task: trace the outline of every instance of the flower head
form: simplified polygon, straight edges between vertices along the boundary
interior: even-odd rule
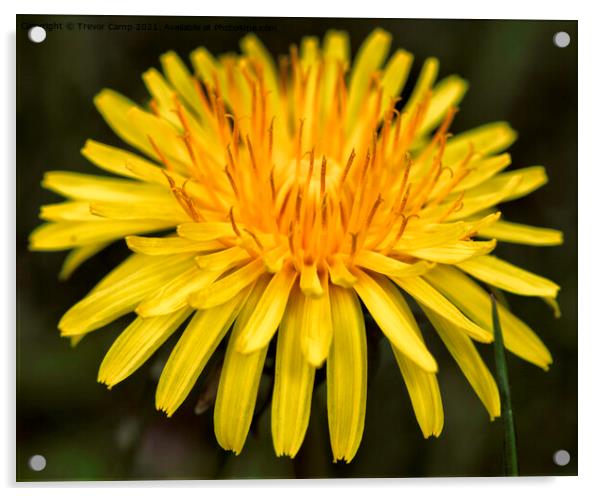
[[[227,54],[216,59],[203,47],[192,53],[193,76],[173,51],[161,57],[164,75],[152,68],[142,76],[152,98],[145,108],[108,89],[95,98],[96,107],[118,136],[142,155],[89,140],[81,151],[93,164],[121,178],[61,172],[48,172],[42,185],[68,198],[65,202],[41,207],[41,217],[48,222],[31,234],[32,250],[70,250],[62,271],[63,278],[108,244],[124,238],[134,254],[102,279],[92,291],[64,315],[59,324],[61,335],[77,339],[132,311],[135,318],[114,343],[100,366],[98,380],[112,387],[133,373],[175,332],[188,321],[160,376],[155,406],[171,416],[189,394],[207,362],[230,329],[214,412],[216,437],[222,447],[240,453],[252,419],[258,387],[270,341],[277,335],[271,429],[277,455],[295,456],[307,430],[315,370],[326,364],[329,428],[334,459],[352,460],[362,437],[367,389],[367,351],[362,303],[388,339],[408,389],[418,423],[425,437],[442,432],[443,412],[437,381],[437,362],[427,348],[406,298],[412,298],[423,310],[493,418],[499,415],[500,405],[496,384],[472,342],[492,342],[489,295],[477,281],[514,293],[542,297],[554,306],[558,285],[491,255],[498,241],[550,246],[563,241],[560,232],[501,221],[496,205],[527,194],[547,182],[542,166],[502,172],[511,162],[505,150],[516,138],[507,123],[492,123],[452,137],[449,128],[468,84],[456,75],[435,83],[439,62],[427,59],[407,103],[398,98],[409,74],[413,56],[399,49],[387,60],[391,36],[378,29],[367,38],[351,64],[346,33],[329,31],[321,44],[309,36],[276,63],[254,34],[241,39],[242,55]],[[552,356],[531,329],[504,307],[500,307],[505,344],[510,351],[546,370]],[[156,237],[140,235],[168,231]]]

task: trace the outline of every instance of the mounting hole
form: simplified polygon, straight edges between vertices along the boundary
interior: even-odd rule
[[[46,38],[46,31],[43,27],[39,26],[35,26],[30,28],[28,32],[28,36],[30,40],[31,41],[35,43],[39,43],[43,42]]]
[[[32,470],[38,472],[43,471],[46,466],[46,460],[44,456],[38,454],[33,456],[29,459],[29,465]]]
[[[554,463],[559,466],[567,466],[570,461],[570,457],[571,459],[569,452],[565,450],[559,450],[554,453],[553,458]]]
[[[563,48],[567,47],[570,43],[570,35],[566,32],[562,31],[554,34],[553,39],[554,44],[559,48]]]

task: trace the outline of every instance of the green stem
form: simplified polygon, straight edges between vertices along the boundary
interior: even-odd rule
[[[493,294],[491,295],[492,307],[492,313],[494,337],[494,345],[495,361],[498,381],[501,397],[502,417],[504,424],[504,450],[505,474],[509,476],[518,476],[518,461],[516,443],[516,437],[509,382],[505,356],[503,336],[497,308],[496,300]]]

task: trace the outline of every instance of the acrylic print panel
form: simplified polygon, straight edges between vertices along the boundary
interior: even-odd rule
[[[17,17],[17,285],[18,291],[17,480],[56,480],[393,477],[560,475],[577,474],[576,366],[577,22],[545,21],[27,16]],[[500,325],[494,325],[492,302],[496,302]]]

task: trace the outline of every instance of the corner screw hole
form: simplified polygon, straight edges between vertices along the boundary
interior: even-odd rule
[[[38,454],[33,456],[29,459],[29,464],[30,468],[34,471],[39,472],[45,469],[46,465],[46,458],[43,456]]]
[[[567,47],[570,43],[570,35],[566,32],[562,31],[554,34],[553,39],[554,44],[559,48],[563,48]]]
[[[43,27],[39,26],[35,26],[31,28],[30,28],[28,32],[28,36],[30,40],[31,41],[35,43],[42,43],[46,38],[46,31]]]
[[[555,452],[553,456],[553,460],[555,464],[562,467],[568,465],[568,462],[569,464],[571,458],[569,452],[565,450],[559,450]]]

